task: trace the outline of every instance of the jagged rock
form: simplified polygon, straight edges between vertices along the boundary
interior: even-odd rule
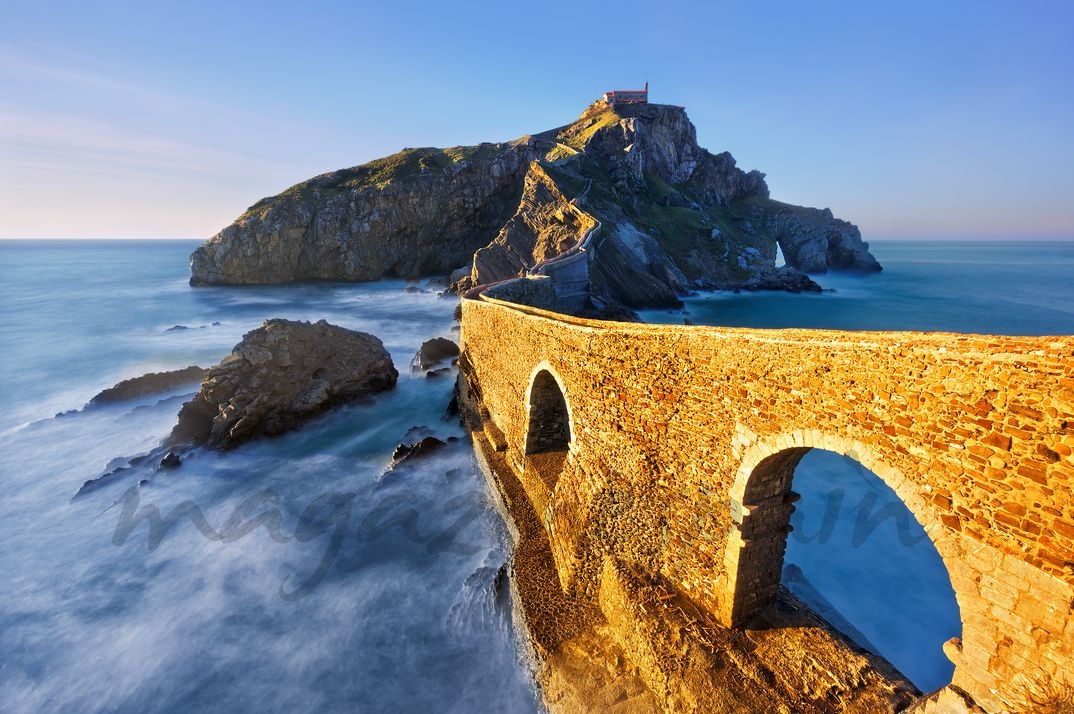
[[[432,436],[427,436],[411,444],[400,443],[394,450],[389,468],[393,470],[405,462],[411,462],[430,455],[446,446],[447,442]]]
[[[471,271],[470,263],[452,271],[449,276],[448,281],[449,287],[457,284],[465,278],[469,278]]]
[[[177,425],[167,441],[168,446],[187,444],[226,449],[262,435],[275,435],[296,427],[305,420],[332,407],[393,387],[398,374],[381,341],[374,336],[332,325],[323,320],[313,324],[273,318],[245,335],[229,357],[208,371],[197,395],[181,409]]]
[[[444,421],[457,420],[460,413],[460,408],[457,394],[453,394],[441,418]]]
[[[160,461],[159,464],[160,468],[167,469],[172,469],[177,468],[182,464],[181,457],[173,451],[169,451]]]
[[[770,268],[744,281],[726,286],[732,289],[753,291],[760,290],[774,290],[795,293],[808,292],[819,293],[824,290],[805,273],[790,266],[783,266],[779,268]]]
[[[628,221],[622,220],[602,243],[597,257],[590,267],[590,275],[597,292],[629,307],[680,307],[682,302],[676,297],[687,289],[688,281],[679,268],[657,241]]]
[[[436,337],[423,343],[415,355],[411,363],[414,371],[423,371],[428,370],[441,362],[458,356],[460,352],[458,344],[446,338]]]
[[[133,400],[143,397],[166,392],[185,386],[193,386],[202,380],[206,370],[197,366],[189,366],[183,369],[160,372],[153,372],[122,381],[111,387],[100,392],[90,400],[89,405],[94,406]]]
[[[517,276],[541,261],[565,252],[578,243],[597,222],[595,218],[571,203],[570,197],[565,195],[545,168],[536,162],[532,162],[524,179],[522,197],[517,209],[490,244],[474,253],[471,275],[472,284],[485,284]]]

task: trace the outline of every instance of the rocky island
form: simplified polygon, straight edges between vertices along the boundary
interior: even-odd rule
[[[451,276],[457,289],[499,281],[525,273],[568,276],[570,299],[559,307],[571,311],[613,307],[637,308],[675,306],[690,290],[724,288],[809,290],[814,283],[798,272],[821,273],[830,270],[869,272],[882,270],[853,224],[834,217],[829,209],[802,208],[772,200],[762,172],[740,170],[730,153],[712,153],[697,144],[695,129],[682,106],[610,103],[601,100],[568,125],[504,143],[448,148],[414,148],[356,167],[323,174],[260,201],[191,255],[192,285],[271,283],[319,280],[362,281],[391,277]],[[788,266],[776,271],[777,246],[781,249]],[[582,252],[586,260],[564,260]]]

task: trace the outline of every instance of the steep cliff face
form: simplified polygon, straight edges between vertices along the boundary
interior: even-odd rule
[[[473,256],[471,278],[474,284],[484,284],[517,276],[521,271],[530,269],[538,262],[565,252],[581,240],[597,222],[592,216],[574,205],[540,163],[535,161],[530,166],[524,179],[522,197],[517,209],[490,244],[478,250]]]
[[[517,207],[524,174],[534,154],[530,140],[450,149],[411,149],[361,167],[324,174],[255,204],[233,223],[196,250],[191,258],[191,284],[272,283],[313,280],[375,280],[386,276],[409,277],[447,273],[470,260],[475,250],[488,243]]]
[[[714,154],[697,145],[695,128],[681,107],[654,104],[609,106],[598,101],[568,126],[508,143],[446,149],[412,149],[359,167],[322,175],[254,205],[230,226],[196,250],[191,259],[191,284],[266,283],[313,280],[372,280],[387,276],[408,277],[450,273],[464,264],[470,267],[462,284],[492,282],[530,271],[543,261],[578,248],[585,237],[592,237],[583,250],[594,302],[639,307],[674,305],[688,289],[741,286],[782,288],[787,277],[770,281],[778,244],[790,266],[808,272],[881,270],[854,225],[835,218],[830,211],[792,206],[771,200],[762,172],[740,170],[729,152]]]
[[[549,138],[554,147],[545,157],[546,172],[579,209],[591,216],[603,229],[587,248],[592,296],[601,304],[621,304],[632,308],[678,305],[678,296],[693,288],[737,285],[774,267],[775,242],[769,235],[742,230],[731,207],[747,200],[767,201],[768,191],[763,174],[739,170],[729,153],[714,155],[697,145],[695,129],[682,108],[660,105],[631,105],[613,108],[599,102],[588,109],[579,120]],[[539,203],[538,197],[524,193],[523,202]],[[535,257],[523,257],[519,262],[531,265]],[[504,240],[509,225],[497,240]]]

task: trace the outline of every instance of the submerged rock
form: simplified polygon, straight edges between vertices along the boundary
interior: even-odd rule
[[[424,371],[429,370],[441,362],[456,357],[460,354],[460,347],[453,341],[439,336],[423,343],[412,360],[412,366],[415,371]]]
[[[718,281],[703,279],[693,281],[690,286],[698,290],[712,291],[717,290],[730,290],[738,293],[744,290],[748,291],[771,290],[799,293],[805,292],[816,293],[824,292],[823,288],[802,271],[787,265],[776,268],[771,267],[760,270],[757,274],[744,280],[736,281]]]
[[[193,386],[203,379],[206,369],[196,366],[189,366],[183,369],[160,372],[153,372],[119,382],[114,386],[100,392],[90,400],[89,405],[96,406],[132,400],[169,391],[184,386]]]
[[[330,408],[394,387],[398,374],[384,345],[375,336],[338,327],[323,320],[313,324],[273,318],[245,335],[229,357],[208,371],[198,394],[181,409],[178,423],[167,441],[169,445],[187,444],[226,449],[260,436],[280,434],[299,425],[305,420]]]
[[[814,281],[805,273],[787,265],[779,268],[766,269],[761,274],[731,286],[735,289],[754,291],[755,290],[775,290],[796,293],[806,292],[819,293],[823,291],[822,287]]]
[[[160,461],[159,464],[160,468],[167,469],[174,469],[182,465],[181,457],[173,451],[169,451]]]
[[[427,436],[414,443],[410,444],[400,443],[394,450],[389,468],[394,469],[406,462],[410,462],[430,455],[446,446],[447,442],[432,436]]]

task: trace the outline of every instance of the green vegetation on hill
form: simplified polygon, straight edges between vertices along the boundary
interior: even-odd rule
[[[750,233],[742,227],[754,199],[719,207],[694,193],[689,186],[674,186],[655,174],[647,174],[641,192],[631,189],[632,196],[621,195],[614,178],[614,165],[586,155],[577,157],[553,163],[545,162],[545,169],[569,198],[579,195],[590,184],[584,207],[600,217],[607,231],[614,231],[614,226],[621,216],[649,235],[670,255],[678,257],[679,266],[689,278],[712,277],[711,266],[724,266],[724,278],[741,279],[749,276],[749,270],[740,267],[736,258],[748,248],[760,248],[770,237]],[[570,135],[563,131],[556,138],[578,141],[591,136],[595,126],[608,126],[612,111],[592,114],[593,123]]]
[[[616,123],[622,118],[611,105],[602,109],[598,107],[591,110],[581,120],[570,125],[559,132],[556,137],[557,140],[580,151],[584,149],[588,140],[601,129]]]
[[[406,148],[399,152],[361,165],[320,175],[286,189],[277,196],[264,198],[246,210],[240,220],[262,211],[277,203],[281,199],[305,200],[318,195],[337,193],[356,189],[381,188],[397,180],[428,172],[439,172],[456,163],[473,160],[481,161],[491,159],[514,144],[501,143],[483,143],[473,146],[459,146],[442,149],[432,147]]]
[[[561,192],[570,199],[574,199],[584,191],[587,182],[585,177],[580,175],[576,172],[570,170],[566,167],[553,164],[547,164],[544,167],[549,176],[553,179]]]
[[[769,198],[761,197],[748,197],[739,200],[729,207],[736,218],[745,218],[750,210],[754,208],[759,208],[766,211],[776,211],[793,213],[802,217],[812,218],[816,212],[816,208],[795,205],[786,203]]]
[[[545,156],[545,160],[549,162],[554,162],[577,155],[572,149],[563,144],[557,143],[553,147]]]
[[[696,198],[683,187],[672,187],[656,176],[646,176],[649,200],[640,203],[633,216],[640,226],[647,228],[652,236],[670,255],[683,257],[691,255],[709,255],[711,261],[724,265],[731,277],[738,278],[744,277],[748,271],[742,271],[730,257],[739,255],[746,247],[754,247],[758,240],[741,229],[733,210],[727,207],[708,205],[701,209]],[[692,260],[679,260],[679,266],[689,278],[705,277]],[[691,203],[692,207],[669,205],[669,198],[674,192]],[[713,228],[719,232],[713,237]]]

